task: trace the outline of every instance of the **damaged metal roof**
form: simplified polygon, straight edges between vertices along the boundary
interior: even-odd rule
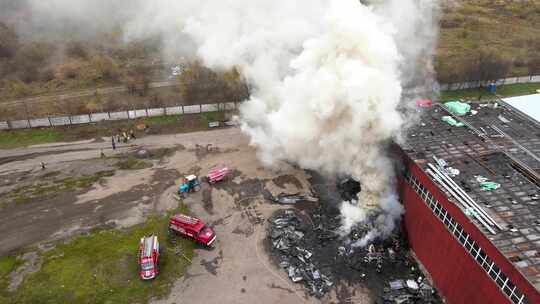
[[[464,116],[453,115],[443,106],[438,104],[431,107],[419,108],[422,114],[420,123],[410,131],[405,144],[401,144],[402,149],[426,172],[431,171],[429,165],[437,165],[439,169],[444,170],[461,189],[502,228],[493,233],[475,217],[472,221],[536,288],[540,291],[540,128],[540,124],[523,113],[501,101],[497,100],[487,104],[471,104],[473,110]],[[470,217],[476,214],[459,203],[448,187],[444,187],[439,180],[438,185],[463,212]],[[451,126],[441,118],[449,116],[464,124],[464,127]],[[438,165],[434,157],[446,162],[446,167]]]

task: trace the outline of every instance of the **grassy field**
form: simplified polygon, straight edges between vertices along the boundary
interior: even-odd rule
[[[61,132],[57,129],[51,128],[46,128],[42,129],[30,129],[7,131],[0,131],[0,147],[8,148],[31,145],[41,143],[60,142],[68,139],[67,134]]]
[[[13,271],[14,271],[21,263],[20,259],[19,261],[16,256],[0,256],[0,290],[5,287],[9,285],[9,274]],[[0,300],[2,300],[3,296],[0,292]]]
[[[134,157],[128,157],[127,159],[119,161],[115,165],[118,169],[125,170],[137,170],[152,167],[152,164],[143,160],[140,160]]]
[[[21,204],[37,198],[43,198],[62,191],[68,191],[76,189],[82,189],[87,188],[104,177],[109,177],[115,174],[111,169],[106,171],[102,171],[87,175],[76,176],[72,176],[60,179],[50,179],[61,172],[50,172],[48,176],[44,176],[42,180],[34,184],[17,188],[4,194],[0,194],[0,210],[6,206],[13,204]]]
[[[167,226],[168,215],[166,216],[155,216],[149,219],[143,224],[122,230],[110,229],[94,231],[87,235],[78,237],[66,243],[59,242],[53,250],[40,253],[43,263],[39,271],[27,276],[20,287],[13,293],[6,291],[9,273],[14,270],[19,261],[11,256],[0,258],[0,303],[112,303],[116,304],[127,303],[145,303],[151,298],[167,295],[175,279],[183,275],[193,256],[194,241],[177,237],[168,237]],[[159,235],[161,246],[160,272],[157,278],[151,281],[143,281],[138,277],[137,253],[139,238],[153,233]],[[188,211],[184,208],[180,208],[183,213]]]
[[[540,7],[540,1],[501,1],[479,0],[468,0],[466,1],[453,1],[451,5],[447,3],[442,15],[439,44],[437,52],[438,72],[444,73],[448,70],[461,71],[467,63],[467,60],[476,55],[479,50],[490,50],[503,57],[512,61],[511,75],[528,75],[530,71],[527,67],[528,61],[539,56],[540,52]]]
[[[476,89],[470,89],[454,91],[447,91],[441,92],[441,100],[444,101],[461,99],[465,99],[478,100],[481,96],[483,99],[488,98],[494,98],[493,94],[491,94],[484,88],[478,88]],[[524,95],[533,94],[540,89],[540,83],[527,83],[523,84],[518,84],[498,86],[496,94],[502,97],[506,97]]]
[[[0,131],[0,149],[7,149],[47,143],[76,141],[80,140],[104,137],[108,137],[119,132],[119,130],[136,130],[139,125],[143,124],[148,126],[147,134],[164,134],[181,133],[207,130],[209,121],[225,119],[228,114],[223,112],[210,112],[212,113],[190,114],[163,116],[132,120],[104,122],[93,124],[73,126],[27,129],[8,131]],[[141,131],[135,131],[139,137],[145,134]]]

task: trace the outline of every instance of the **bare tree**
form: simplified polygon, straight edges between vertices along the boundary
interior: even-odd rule
[[[123,82],[127,89],[129,94],[133,95],[137,94],[140,96],[147,96],[150,86],[150,79],[151,67],[146,65],[140,64],[136,64],[129,67],[126,71],[123,78]]]
[[[540,56],[539,56],[532,58],[528,63],[528,71],[530,75],[540,75]]]
[[[14,56],[17,50],[19,44],[18,40],[18,36],[13,28],[1,22],[0,23],[0,58],[8,58]]]
[[[488,50],[485,51],[481,50],[478,54],[476,65],[478,72],[478,80],[483,84],[497,80],[503,78],[507,76],[511,68],[512,64],[510,60],[503,57],[499,55],[494,51]]]

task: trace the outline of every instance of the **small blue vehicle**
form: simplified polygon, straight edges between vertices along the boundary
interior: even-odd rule
[[[185,177],[183,182],[179,187],[178,193],[183,196],[190,192],[196,192],[200,190],[200,183],[198,177],[195,175],[190,175]]]

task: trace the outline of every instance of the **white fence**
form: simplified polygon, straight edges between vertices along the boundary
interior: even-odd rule
[[[475,82],[470,82],[447,84],[440,84],[440,91],[452,91],[465,89],[482,87],[491,82],[481,81]],[[527,83],[533,83],[540,82],[540,75],[533,76],[512,77],[508,78],[500,79],[494,82],[495,84],[500,85],[508,84]]]
[[[228,103],[206,104],[201,105],[179,106],[131,110],[114,112],[93,113],[81,115],[51,117],[23,120],[5,121],[0,121],[0,130],[7,130],[31,128],[62,126],[95,123],[105,121],[113,121],[170,115],[194,114],[221,111],[229,111],[237,109],[237,104],[233,102]]]

